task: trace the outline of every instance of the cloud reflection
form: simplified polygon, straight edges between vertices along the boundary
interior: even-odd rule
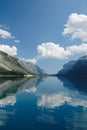
[[[51,87],[51,91],[47,91],[49,90],[49,86],[42,87],[38,84],[41,83],[41,85],[43,85],[43,78],[37,77],[39,78],[32,78],[28,80],[28,79],[13,80],[9,80],[4,82],[0,82],[0,107],[3,107],[7,105],[14,105],[16,102],[16,93],[24,93],[22,92],[34,93],[36,95],[37,99],[37,106],[39,107],[50,108],[54,108],[59,107],[66,104],[71,106],[76,107],[80,106],[86,108],[87,108],[87,96],[84,94],[83,94],[77,90],[77,86],[74,84],[73,86],[72,82],[71,82],[67,80],[59,80],[55,81],[58,82],[58,87],[57,85],[55,92],[54,89],[54,84],[53,82],[53,87]],[[45,85],[50,78],[51,77],[47,77],[47,78],[44,82]],[[69,87],[66,87],[70,85],[70,89]],[[43,90],[44,88],[44,92]]]
[[[8,105],[12,105],[11,106],[15,104],[16,102],[16,94],[19,93],[27,92],[28,93],[36,93],[37,89],[37,85],[42,81],[42,78],[36,77],[38,78],[33,78],[29,79],[25,78],[20,79],[16,79],[10,80],[12,79],[8,80],[1,80],[0,83],[0,107],[4,107]]]
[[[57,94],[47,95],[42,95],[40,99],[38,101],[37,105],[40,107],[51,108],[60,107],[60,106],[65,104],[70,105],[74,107],[78,107],[79,106],[87,108],[87,97],[83,96],[77,95],[79,97],[76,97],[74,93],[73,95],[68,94],[68,95],[65,93],[61,93]],[[85,99],[82,99],[83,98]]]
[[[0,126],[4,126],[5,125],[9,115],[14,115],[16,113],[13,111],[0,110]]]
[[[0,107],[5,107],[7,105],[14,105],[16,102],[16,95],[14,94],[15,95],[11,95],[6,97],[2,99],[0,99]]]
[[[74,107],[82,107],[87,108],[87,98],[86,94],[82,93],[81,92],[81,91],[78,91],[78,87],[80,88],[81,86],[81,90],[82,90],[82,86],[79,85],[79,86],[76,85],[78,84],[74,84],[70,81],[66,80],[63,81],[63,80],[60,81],[59,79],[58,81],[63,83],[61,87],[58,86],[58,87],[56,91],[52,93],[47,93],[47,91],[43,93],[42,92],[40,96],[40,93],[39,96],[37,104],[39,107],[50,108],[54,108],[59,107],[63,105],[67,105],[66,104],[71,106]],[[84,92],[84,87],[83,90]]]

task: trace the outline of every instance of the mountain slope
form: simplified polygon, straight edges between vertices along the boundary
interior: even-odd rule
[[[27,61],[27,62],[23,60],[19,60],[19,63],[25,68],[29,70],[31,70],[32,73],[41,74],[45,74],[44,70],[43,70],[38,66],[32,63]]]
[[[30,75],[28,74],[32,75],[30,74],[36,74],[34,73],[28,69],[23,66],[22,63],[20,63],[18,59],[7,54],[1,51],[0,52],[0,75]]]
[[[58,75],[66,76],[79,77],[87,77],[87,56],[82,56],[84,57],[80,57],[77,61],[73,61],[72,64],[70,64],[71,62],[68,63],[63,66],[63,69],[58,72]],[[64,67],[65,66],[67,67]]]

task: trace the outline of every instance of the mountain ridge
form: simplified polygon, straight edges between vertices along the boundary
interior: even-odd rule
[[[63,65],[63,69],[60,70],[57,75],[60,76],[66,76],[79,77],[87,77],[87,55],[81,57],[77,60],[72,62],[72,65],[71,63],[70,65],[71,62],[67,62],[69,63]],[[65,66],[67,67],[64,67]]]
[[[41,69],[37,66],[35,65],[32,63],[30,63],[31,64],[33,64],[31,66],[34,66],[31,68],[30,65],[29,67],[29,62],[27,66],[27,63],[21,60],[16,57],[13,57],[2,51],[0,51],[0,76],[2,76],[2,75],[4,76],[8,75],[6,76],[10,75],[8,76],[15,75],[22,75],[20,76],[29,75],[29,76],[36,75],[42,73],[43,73]],[[40,69],[40,71],[39,73],[37,69],[37,72],[34,67],[35,67],[36,66],[36,68]],[[34,68],[34,71],[33,69]]]

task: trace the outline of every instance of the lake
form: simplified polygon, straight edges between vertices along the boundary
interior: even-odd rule
[[[17,129],[24,130],[74,130],[87,130],[87,84],[86,80],[77,80],[67,79],[53,76],[50,76],[46,77],[40,77],[28,79],[27,78],[15,79],[7,79],[9,80],[4,79],[0,79],[0,130],[19,130]]]

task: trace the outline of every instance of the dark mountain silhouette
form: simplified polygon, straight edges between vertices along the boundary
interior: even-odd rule
[[[76,78],[83,77],[81,78],[87,77],[87,55],[82,57],[81,57],[76,61],[71,61],[63,66],[63,69],[59,71],[57,75],[62,76],[66,76]]]

